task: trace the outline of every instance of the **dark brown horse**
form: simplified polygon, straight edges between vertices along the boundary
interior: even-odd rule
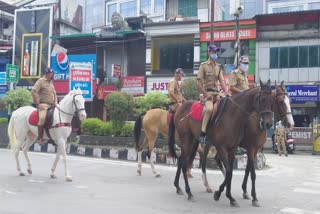
[[[243,197],[246,199],[250,199],[250,198],[247,192],[247,182],[249,174],[251,175],[252,190],[251,188],[252,204],[254,206],[259,206],[258,200],[256,196],[255,183],[256,176],[254,167],[256,160],[257,152],[262,148],[265,143],[267,139],[267,134],[265,129],[260,129],[258,121],[254,118],[257,118],[257,113],[253,112],[249,118],[248,125],[245,129],[245,135],[239,146],[247,150],[247,164],[243,181],[242,185],[243,193]],[[289,129],[293,128],[294,124],[291,112],[290,101],[287,95],[288,95],[283,81],[279,87],[275,82],[275,88],[272,92],[272,110],[275,114],[276,121],[282,120],[284,125]],[[206,159],[209,147],[209,145],[207,149],[206,147],[202,156],[203,160],[202,165],[203,180],[208,192],[212,189],[208,184],[206,177]],[[219,153],[217,153],[215,158],[221,171],[225,174],[225,168],[220,160]]]
[[[243,140],[245,128],[248,123],[248,118],[253,112],[257,112],[257,116],[255,119],[260,121],[259,123],[261,129],[271,128],[273,116],[271,110],[271,93],[270,80],[267,84],[263,84],[260,80],[260,87],[253,88],[226,99],[224,106],[217,122],[214,120],[210,120],[206,133],[209,145],[214,145],[219,153],[221,160],[226,167],[226,176],[218,191],[215,192],[214,197],[215,200],[219,200],[221,194],[226,186],[226,195],[229,199],[232,206],[237,206],[238,204],[231,194],[231,185],[234,159],[236,150],[241,141]],[[174,146],[175,145],[174,138],[175,126],[179,135],[181,143],[181,154],[178,158],[178,164],[177,171],[174,183],[178,194],[182,194],[182,190],[179,186],[179,178],[182,169],[185,182],[185,187],[189,200],[194,199],[190,189],[186,172],[188,164],[193,160],[196,153],[199,142],[198,140],[200,133],[201,121],[197,121],[189,117],[191,107],[194,101],[189,101],[182,105],[176,113],[173,121],[171,121],[169,128],[169,149],[171,154],[176,157]]]

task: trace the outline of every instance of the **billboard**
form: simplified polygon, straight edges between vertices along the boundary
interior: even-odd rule
[[[79,88],[82,90],[83,96],[87,101],[92,100],[92,73],[92,63],[88,63],[78,62],[80,63],[75,62],[71,62],[70,65],[70,76],[69,81],[70,79],[69,89],[70,91],[74,89],[75,88]]]
[[[50,37],[52,33],[52,7],[42,7],[44,8],[26,9],[21,9],[15,10],[14,39],[12,64],[19,65],[19,73],[20,79],[17,84],[17,86],[33,86],[37,79],[42,76],[42,72],[50,63],[51,41]]]

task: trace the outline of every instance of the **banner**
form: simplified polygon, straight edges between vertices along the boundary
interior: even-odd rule
[[[92,95],[92,63],[86,63],[70,62],[70,79],[69,90],[78,89],[79,87],[82,91],[83,95],[84,98],[88,101],[92,100],[93,96]]]
[[[215,30],[214,33],[214,41],[231,41],[236,40],[236,31],[235,29],[232,29],[228,30]],[[256,37],[256,28],[251,28],[245,29],[241,28],[239,31],[239,36],[240,40],[253,39],[257,38]],[[200,41],[203,42],[210,42],[210,31],[205,31],[200,33]]]
[[[319,86],[317,85],[286,85],[286,87],[287,91],[292,103],[311,102],[315,102],[319,101]]]
[[[313,140],[313,137],[312,128],[304,127],[294,127],[291,131],[287,132],[289,133],[287,134],[293,138],[295,143],[300,144],[312,144]]]
[[[144,95],[144,76],[130,76],[126,77],[121,77],[121,81],[122,87],[121,91],[124,91],[128,93],[133,95],[134,96],[140,96]]]

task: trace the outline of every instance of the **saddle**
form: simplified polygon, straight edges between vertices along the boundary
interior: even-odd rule
[[[44,128],[48,128],[52,126],[53,122],[53,118],[54,108],[56,107],[51,107],[49,108],[48,108],[45,120],[44,127]],[[39,117],[38,114],[38,110],[34,110],[29,117],[29,124],[31,125],[38,126]]]
[[[210,121],[213,120],[215,120],[215,125],[219,120],[220,118],[224,108],[225,103],[227,99],[228,98],[225,97],[221,98],[212,100],[213,102],[213,110]],[[193,119],[198,121],[202,121],[205,111],[205,105],[200,102],[196,102],[191,106],[190,111],[190,115]]]

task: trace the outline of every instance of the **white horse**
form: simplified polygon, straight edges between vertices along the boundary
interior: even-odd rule
[[[56,178],[55,174],[55,170],[60,157],[62,154],[65,170],[65,181],[72,181],[72,178],[67,167],[66,154],[66,142],[71,132],[71,121],[74,115],[78,116],[80,120],[86,119],[85,104],[84,106],[85,101],[82,95],[82,91],[79,89],[73,89],[61,100],[60,104],[55,107],[54,111],[52,124],[49,130],[50,135],[57,145],[57,151],[55,160],[51,169],[50,178]],[[10,141],[10,145],[13,151],[14,151],[18,172],[20,176],[26,175],[21,170],[18,156],[21,148],[22,148],[24,154],[28,165],[28,173],[32,175],[32,170],[30,161],[27,152],[36,139],[38,134],[38,129],[36,125],[30,125],[29,119],[32,113],[35,114],[36,108],[29,106],[25,106],[14,111],[11,117],[8,127],[8,134]],[[44,133],[44,138],[48,139],[47,133]]]

